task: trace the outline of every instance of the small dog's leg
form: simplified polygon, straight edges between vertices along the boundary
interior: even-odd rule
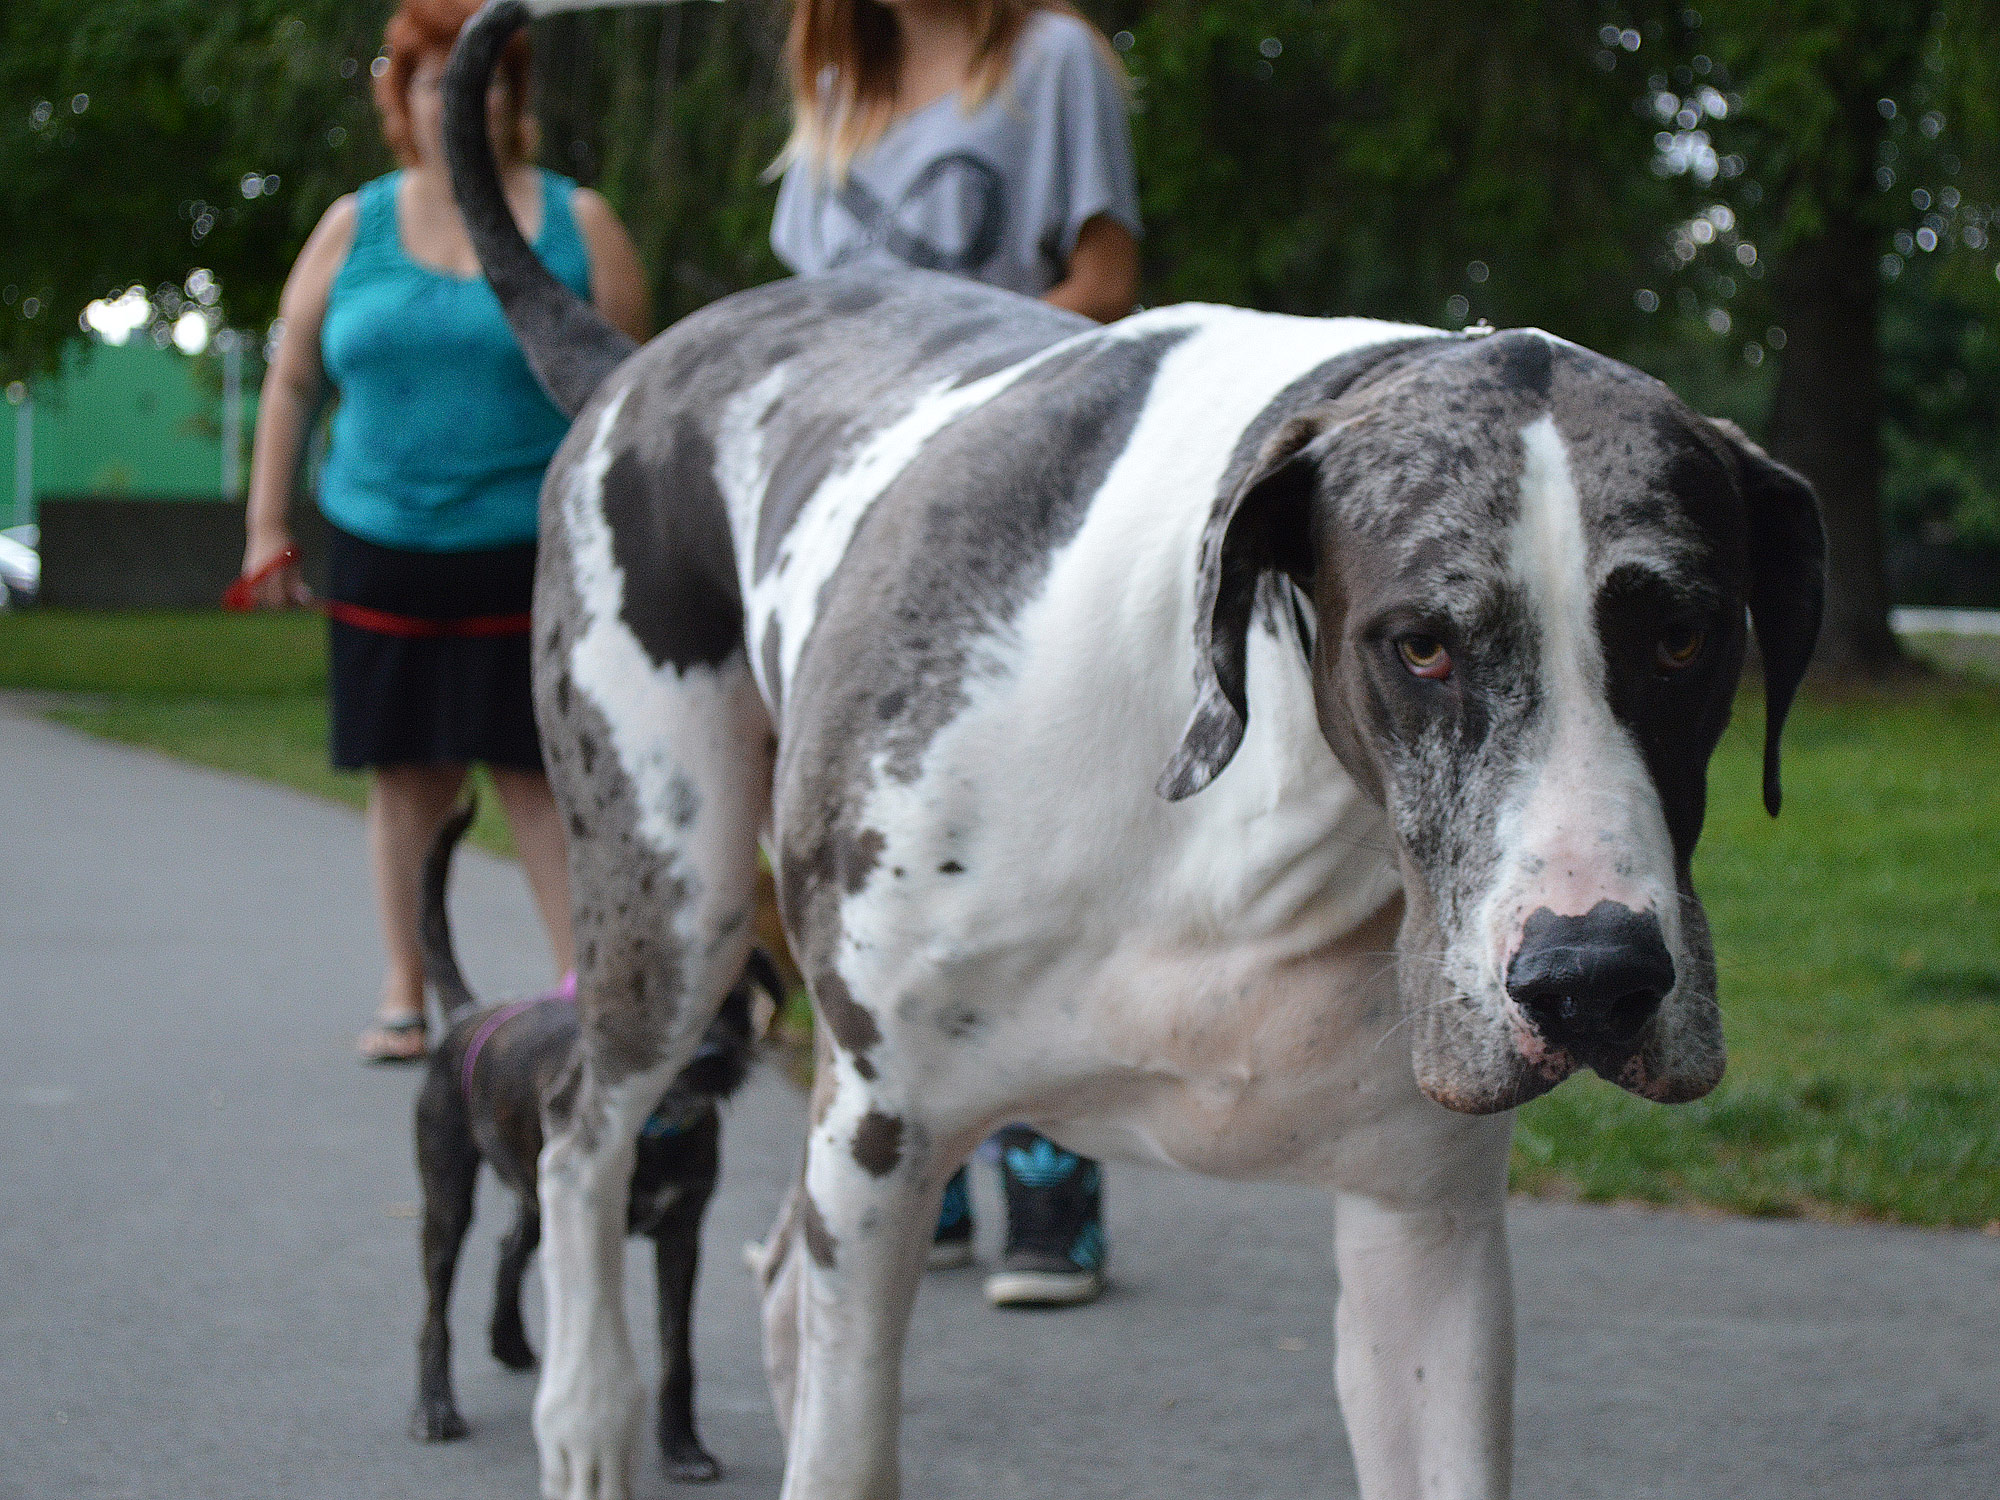
[[[462,1105],[448,1077],[440,1087],[427,1087],[418,1104],[417,1157],[424,1198],[421,1249],[427,1293],[426,1317],[418,1339],[418,1377],[416,1402],[410,1420],[410,1435],[422,1441],[448,1441],[464,1437],[468,1429],[456,1406],[452,1385],[448,1310],[458,1256],[471,1219],[479,1158],[462,1120]],[[459,1119],[439,1118],[452,1115],[455,1105]]]
[[[701,1224],[710,1193],[689,1189],[655,1232],[658,1316],[663,1373],[659,1410],[659,1435],[668,1478],[678,1482],[711,1481],[720,1477],[720,1467],[697,1438],[694,1417],[694,1365],[691,1345],[693,1300],[697,1279]]]
[[[1351,1193],[1337,1194],[1335,1244],[1339,1281],[1336,1322],[1336,1383],[1353,1450],[1362,1500],[1504,1500],[1510,1491],[1514,1351],[1512,1299],[1502,1193],[1496,1188],[1487,1199],[1410,1208]],[[1500,1131],[1503,1170],[1506,1131]]]
[[[536,1204],[532,1199],[522,1198],[515,1223],[502,1241],[496,1274],[494,1303],[489,1330],[490,1348],[494,1358],[511,1369],[526,1370],[535,1366],[535,1355],[526,1338],[520,1299],[525,1268],[540,1240],[541,1224]]]

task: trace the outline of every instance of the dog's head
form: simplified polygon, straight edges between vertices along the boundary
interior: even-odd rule
[[[1688,871],[1704,816],[1707,764],[1726,723],[1753,622],[1767,680],[1764,799],[1777,813],[1779,732],[1818,635],[1825,542],[1812,490],[1728,425],[1696,416],[1656,380],[1536,332],[1405,344],[1291,403],[1247,443],[1204,538],[1197,589],[1197,708],[1160,790],[1172,799],[1194,793],[1226,765],[1245,732],[1245,631],[1289,579],[1314,606],[1312,667],[1319,722],[1336,756],[1389,812],[1407,892],[1400,970],[1419,1084],[1436,1101],[1472,1113],[1511,1108],[1585,1065],[1633,1092],[1664,1102],[1700,1097],[1720,1079],[1724,1059],[1710,935]]]

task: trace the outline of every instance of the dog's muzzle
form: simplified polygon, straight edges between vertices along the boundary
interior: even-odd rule
[[[1646,1026],[1675,985],[1676,971],[1656,915],[1606,900],[1580,916],[1558,914],[1545,907],[1532,912],[1524,925],[1522,942],[1507,970],[1507,993],[1551,1048],[1563,1050],[1599,1069],[1618,1066],[1632,1055]]]

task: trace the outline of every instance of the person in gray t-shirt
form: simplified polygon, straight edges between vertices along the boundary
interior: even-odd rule
[[[945,91],[899,90],[894,103],[914,92],[912,106],[883,111],[880,132],[842,163],[836,132],[799,129],[793,137],[772,226],[772,246],[791,269],[806,274],[857,263],[915,266],[957,274],[1062,304],[1107,322],[1129,310],[1136,292],[1139,221],[1124,86],[1110,51],[1088,22],[1064,11],[1034,8],[1024,17],[1004,77],[982,95],[958,53],[929,82]],[[818,110],[850,118],[863,106],[829,99]],[[866,8],[891,10],[908,33],[915,5],[880,7],[858,0]],[[822,69],[821,90],[838,88],[838,64]],[[904,63],[930,61],[917,45],[905,45]],[[930,5],[928,13],[970,8]],[[799,100],[802,121],[814,103]]]
[[[1132,309],[1137,292],[1139,223],[1124,81],[1114,55],[1097,31],[1065,5],[999,0],[796,0],[788,57],[796,121],[772,228],[773,248],[792,270],[809,274],[858,263],[920,267],[973,278],[1109,322]],[[1105,1285],[1100,1167],[1017,1124],[994,1136],[1009,1218],[1005,1257],[985,1288],[995,1305],[1069,1305],[1093,1300]],[[931,1253],[934,1267],[971,1260],[971,1200],[963,1167],[948,1183]]]

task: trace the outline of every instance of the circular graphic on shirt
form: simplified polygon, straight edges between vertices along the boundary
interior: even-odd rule
[[[1006,198],[1004,181],[992,164],[969,152],[953,152],[934,159],[913,180],[892,206],[851,173],[838,191],[838,200],[865,230],[865,248],[880,247],[895,259],[914,267],[968,275],[979,273],[1000,249],[1005,219]]]

